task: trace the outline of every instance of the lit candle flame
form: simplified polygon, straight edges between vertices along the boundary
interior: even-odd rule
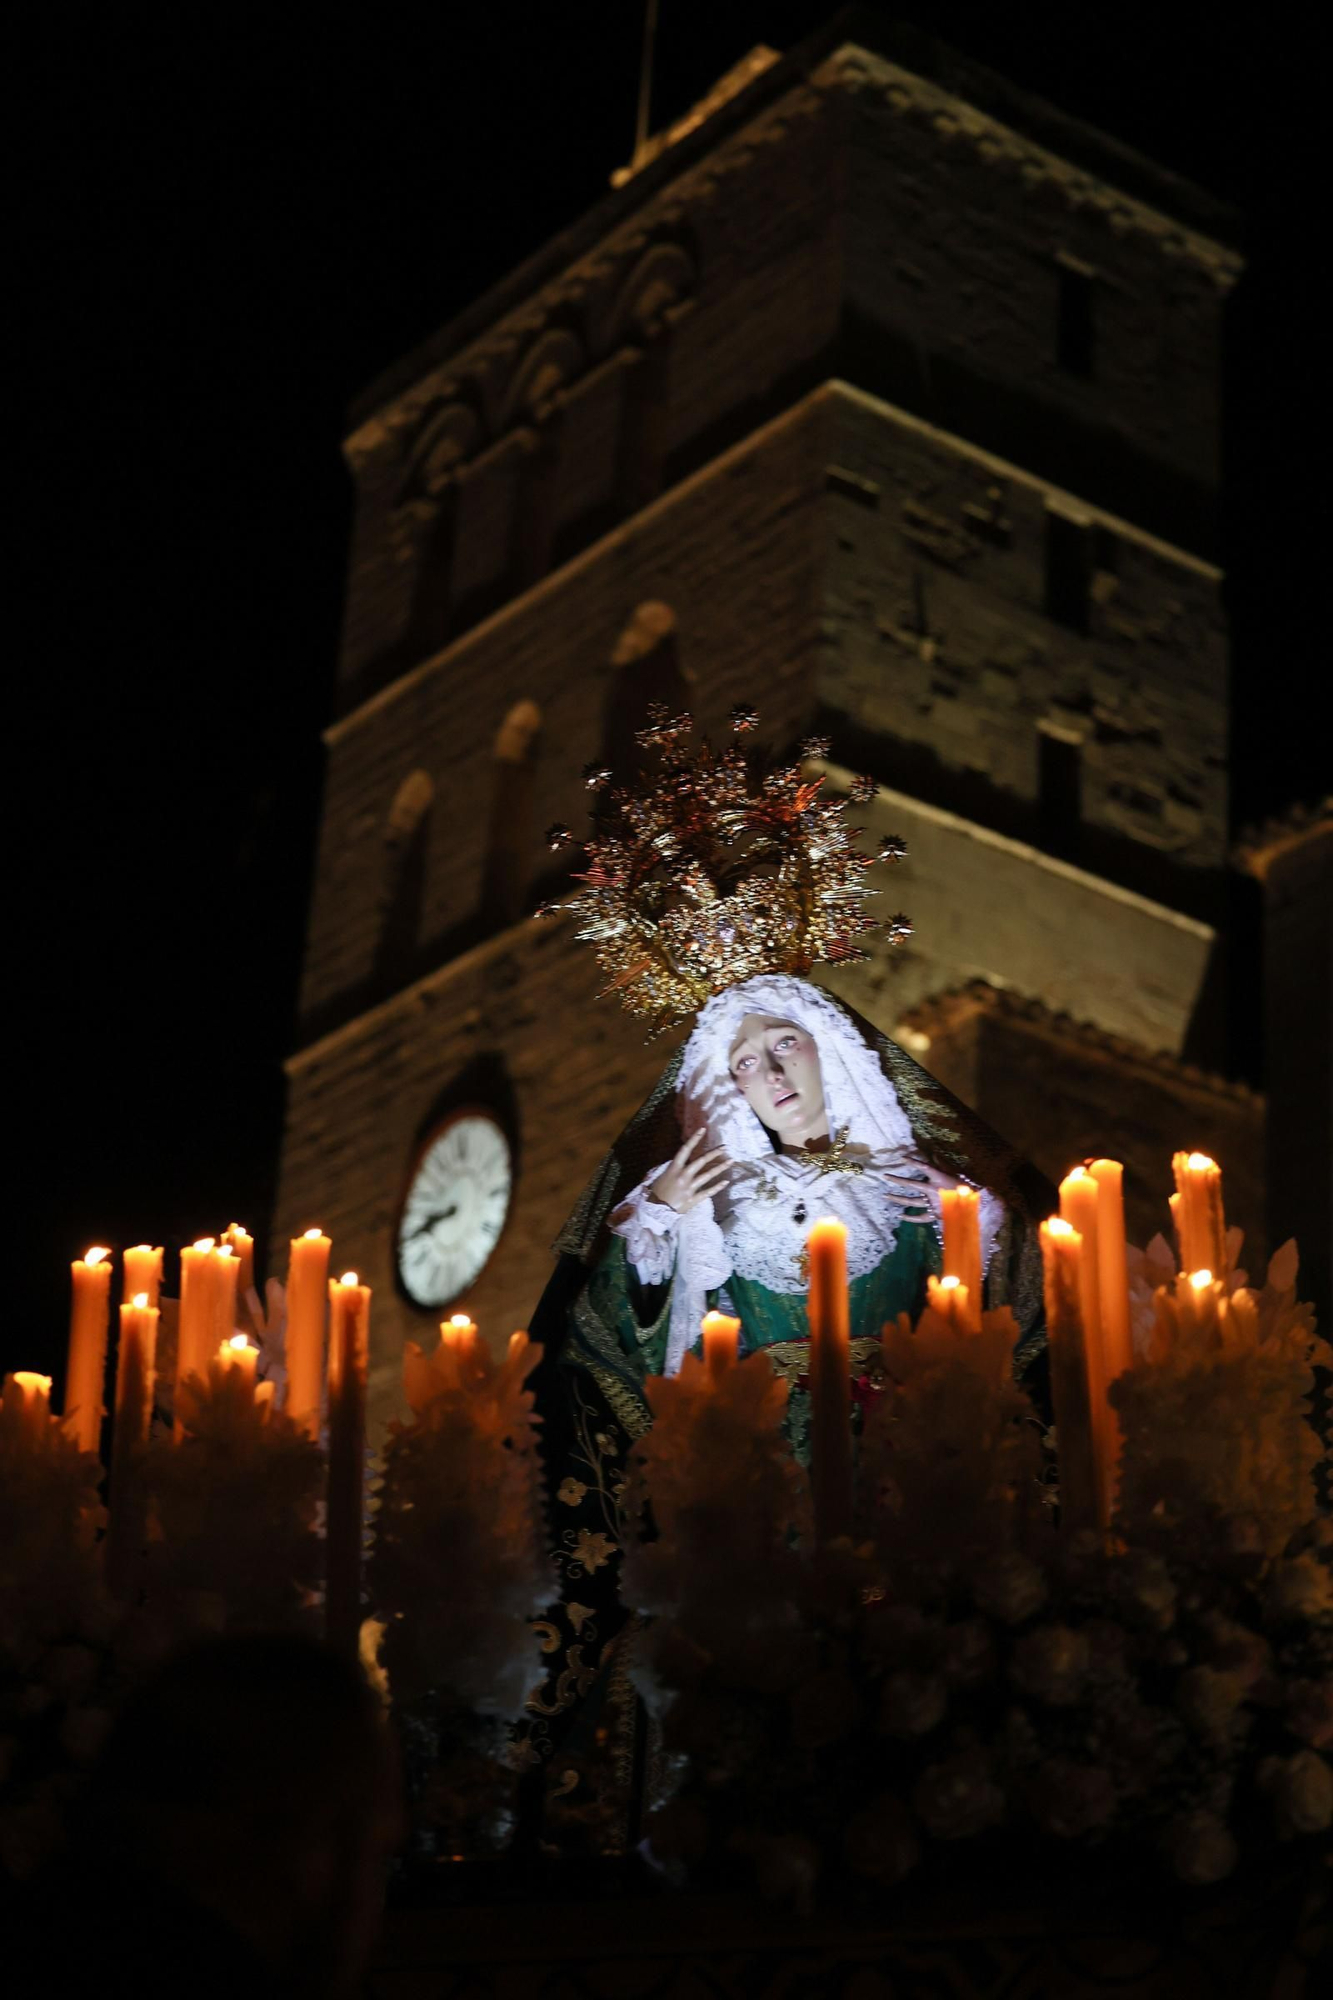
[[[1189,1274],[1189,1281],[1193,1288],[1200,1291],[1210,1286],[1213,1281],[1213,1273],[1207,1269],[1201,1269]]]
[[[1072,1180],[1085,1180],[1093,1178],[1088,1171],[1086,1164],[1078,1164],[1071,1168],[1066,1178]]]
[[[359,1278],[357,1272],[350,1271],[343,1274],[339,1284],[345,1287],[355,1287],[359,1285]]]
[[[111,1255],[109,1248],[98,1246],[94,1246],[86,1251],[84,1261],[86,1265],[95,1266]]]
[[[233,1253],[231,1244],[224,1244],[217,1247],[216,1253],[219,1257],[228,1258],[232,1256]]]
[[[1072,1224],[1058,1216],[1053,1216],[1048,1220],[1046,1227],[1051,1234],[1061,1236],[1071,1236],[1076,1233]]]
[[[465,1328],[469,1326],[471,1322],[468,1314],[464,1313],[456,1313],[450,1317],[449,1324],[456,1327]]]
[[[148,1294],[145,1292],[140,1292],[133,1295],[132,1302],[133,1307],[140,1310],[148,1308]]]
[[[946,1275],[939,1280],[940,1289],[955,1289],[961,1287],[962,1281],[958,1276]]]
[[[29,1393],[37,1392],[49,1396],[52,1384],[52,1376],[21,1370],[14,1372],[12,1379],[17,1386]]]
[[[196,1240],[192,1246],[193,1249],[201,1253],[211,1252],[215,1246],[215,1238],[208,1237]]]
[[[132,1253],[126,1254],[152,1254],[152,1246],[146,1243],[134,1247]]]
[[[228,1343],[232,1350],[239,1352],[247,1350],[251,1344],[244,1333],[238,1332],[231,1336]]]
[[[1188,1155],[1186,1164],[1191,1171],[1204,1171],[1214,1168],[1216,1164],[1212,1158],[1199,1152],[1193,1152]]]
[[[312,1241],[317,1240],[321,1237],[323,1232],[320,1227],[316,1226],[306,1230],[304,1233],[305,1240]]]

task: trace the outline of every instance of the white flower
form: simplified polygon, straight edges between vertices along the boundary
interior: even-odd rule
[[[883,1733],[907,1739],[924,1736],[941,1721],[945,1713],[948,1699],[946,1684],[940,1676],[903,1669],[889,1674],[885,1679],[881,1700],[879,1727]]]
[[[1313,1620],[1333,1613],[1333,1574],[1313,1556],[1307,1554],[1275,1563],[1268,1585],[1265,1608],[1270,1618],[1279,1624]]]
[[[973,1753],[963,1753],[928,1767],[915,1786],[911,1803],[932,1837],[939,1839],[967,1838],[981,1832],[1001,1819],[1004,1809],[1004,1796],[992,1778],[987,1762]]]
[[[1270,1793],[1277,1830],[1283,1838],[1324,1832],[1333,1822],[1333,1771],[1324,1757],[1315,1749],[1305,1749],[1286,1759],[1268,1758],[1259,1770],[1260,1785]]]
[[[1225,1737],[1235,1718],[1244,1693],[1241,1677],[1236,1673],[1199,1663],[1180,1674],[1175,1691],[1176,1706],[1186,1723],[1201,1736],[1212,1738]]]
[[[1021,1690],[1051,1705],[1066,1706],[1076,1701],[1084,1685],[1089,1665],[1089,1648],[1083,1633],[1060,1623],[1049,1623],[1038,1627],[1020,1638],[1015,1645],[1009,1668],[1010,1677]]]
[[[99,1668],[98,1655],[89,1647],[78,1644],[62,1644],[50,1648],[43,1664],[42,1677],[48,1687],[66,1701],[75,1702],[86,1696],[96,1682]]]
[[[110,1725],[110,1717],[107,1711],[94,1707],[74,1707],[68,1711],[62,1722],[59,1734],[61,1746],[75,1764],[84,1764],[91,1762],[101,1748]]]
[[[1028,1803],[1039,1825],[1059,1838],[1072,1839],[1103,1825],[1113,1816],[1116,1800],[1115,1788],[1109,1773],[1100,1766],[1081,1764],[1066,1758],[1052,1758],[1042,1763],[1028,1789]]]
[[[1222,1880],[1233,1871],[1237,1858],[1236,1842],[1225,1822],[1215,1814],[1202,1809],[1178,1815],[1168,1823],[1163,1839],[1165,1855],[1178,1879],[1191,1885],[1202,1886]]]
[[[1176,1591],[1165,1564],[1160,1557],[1144,1550],[1130,1549],[1113,1564],[1111,1572],[1112,1591],[1125,1612],[1139,1622],[1159,1631],[1167,1631],[1175,1620]]]
[[[848,1823],[843,1834],[843,1850],[846,1861],[853,1871],[887,1886],[903,1879],[916,1864],[920,1851],[920,1842],[912,1816],[905,1803],[893,1793],[884,1792],[871,1799]]]
[[[757,1886],[764,1899],[793,1905],[799,1915],[808,1915],[812,1909],[814,1887],[819,1873],[820,1857],[817,1847],[808,1839],[791,1833],[773,1834],[742,1832],[733,1836],[732,1845],[751,1857]]]
[[[974,1595],[979,1608],[1007,1624],[1017,1625],[1042,1607],[1047,1597],[1046,1579],[1036,1564],[1017,1550],[1002,1552],[978,1573],[974,1582]]]
[[[861,1701],[851,1676],[841,1669],[826,1669],[813,1675],[795,1689],[790,1702],[793,1741],[803,1749],[819,1749],[841,1740],[851,1733],[861,1719]]]

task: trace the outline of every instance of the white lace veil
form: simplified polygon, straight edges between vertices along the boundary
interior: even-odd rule
[[[743,1017],[752,1013],[794,1022],[813,1037],[818,1049],[831,1136],[846,1127],[849,1141],[879,1151],[913,1147],[912,1127],[876,1055],[838,1004],[818,988],[798,977],[777,974],[758,976],[729,988],[705,1003],[683,1053],[678,1091],[682,1099],[682,1133],[687,1138],[702,1125],[707,1128],[709,1146],[725,1145],[732,1158],[759,1159],[772,1152],[772,1139],[739,1090],[729,1064],[730,1051]]]
[[[704,1127],[707,1147],[723,1145],[732,1159],[757,1161],[773,1155],[773,1139],[741,1093],[730,1068],[730,1052],[742,1019],[751,1012],[794,1023],[811,1035],[817,1045],[831,1136],[846,1128],[848,1141],[879,1152],[913,1149],[913,1130],[877,1057],[836,1002],[805,980],[789,975],[761,975],[731,987],[705,1003],[683,1053],[678,1085],[683,1139]],[[723,1238],[708,1200],[683,1216],[678,1239],[665,1372],[673,1375],[698,1332],[707,1290],[723,1285],[730,1274]],[[727,1197],[733,1207],[746,1199],[746,1182],[741,1178]]]

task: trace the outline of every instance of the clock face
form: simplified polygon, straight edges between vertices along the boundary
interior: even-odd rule
[[[410,1299],[422,1307],[439,1309],[473,1284],[487,1262],[504,1226],[512,1191],[512,1165],[509,1143],[499,1123],[483,1112],[464,1112],[449,1120],[427,1143],[413,1176],[399,1222],[397,1252],[400,1279]]]

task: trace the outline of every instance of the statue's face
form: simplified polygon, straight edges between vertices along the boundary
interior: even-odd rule
[[[803,1145],[828,1131],[818,1047],[810,1033],[787,1019],[748,1013],[740,1024],[729,1054],[729,1068],[742,1094],[765,1126],[776,1133],[784,1144]]]

